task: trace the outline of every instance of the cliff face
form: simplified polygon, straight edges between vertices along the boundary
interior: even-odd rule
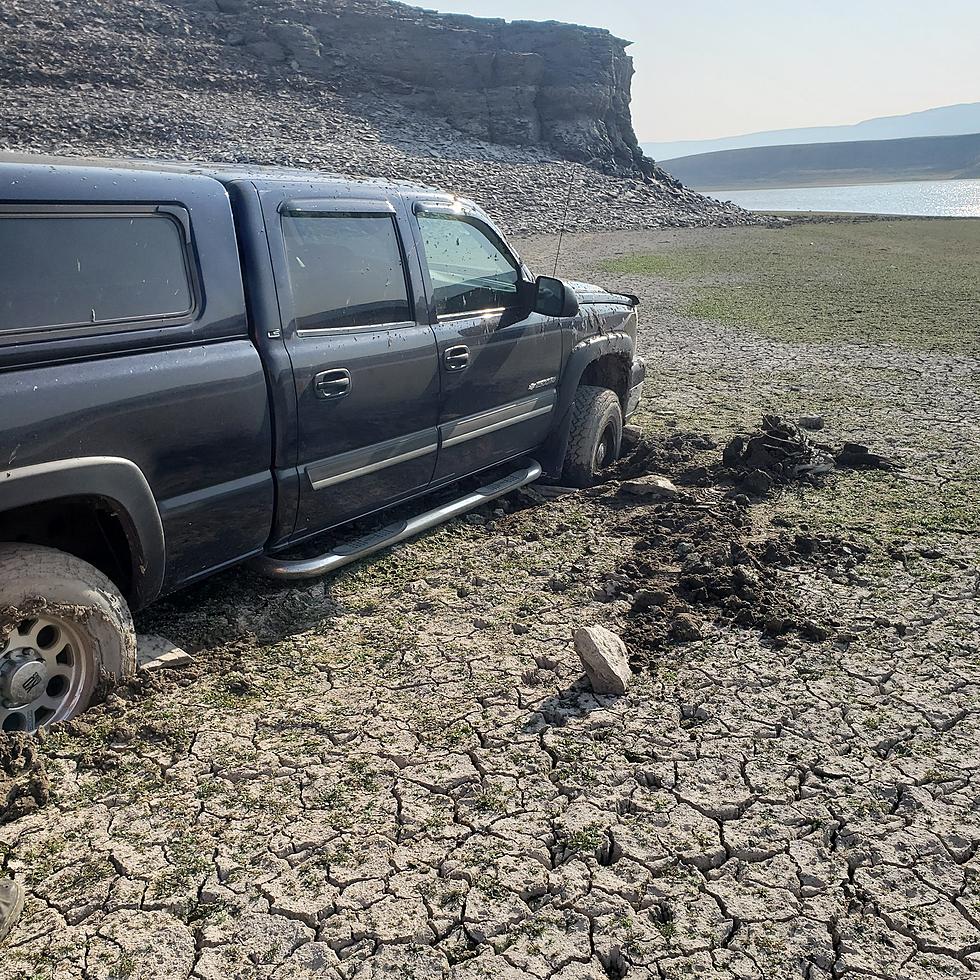
[[[243,46],[257,58],[272,63],[293,64],[306,73],[332,82],[340,89],[372,87],[416,110],[444,117],[456,130],[497,144],[544,145],[563,156],[604,170],[621,169],[652,173],[652,163],[643,157],[631,124],[630,89],[633,67],[625,51],[627,43],[602,30],[558,23],[512,22],[434,13],[383,0],[249,2],[245,0],[214,0],[218,27],[228,44]],[[197,10],[207,9],[211,0],[177,0]]]

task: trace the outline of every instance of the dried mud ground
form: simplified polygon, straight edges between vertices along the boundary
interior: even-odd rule
[[[697,541],[685,541],[679,507],[732,508],[704,480],[721,451],[696,447],[664,457],[674,479],[698,485],[695,504],[627,501],[614,484],[584,495],[523,494],[320,582],[285,587],[237,570],[153,608],[141,621],[196,653],[194,665],[114,695],[79,722],[5,747],[15,779],[1,836],[4,866],[29,887],[25,914],[0,953],[0,977],[8,978],[560,978],[935,978],[980,971],[978,632],[980,221],[897,222],[566,236],[561,272],[630,289],[643,297],[641,345],[651,370],[639,426],[661,441],[675,431],[702,431],[718,442],[755,426],[764,411],[825,416],[827,442],[860,441],[905,463],[903,471],[840,472],[824,487],[791,486],[743,507],[745,547],[777,554],[766,585],[821,628],[808,634],[729,623],[693,603],[700,639],[644,641],[656,615],[632,613],[635,587],[626,574],[652,549],[667,596]],[[594,697],[584,685],[570,633],[585,623],[605,624],[630,638],[638,675],[625,698]],[[795,560],[785,541],[833,541],[834,561]],[[554,238],[520,242],[531,265],[550,272]]]

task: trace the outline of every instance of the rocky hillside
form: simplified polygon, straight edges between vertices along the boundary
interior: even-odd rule
[[[686,190],[642,155],[630,123],[629,96],[632,65],[624,42],[601,30],[553,23],[508,22],[434,13],[383,0],[55,0],[9,0],[0,7],[0,148],[66,154],[126,155],[288,164],[433,183],[476,198],[513,231],[548,231],[558,226],[571,185],[570,228],[615,228],[745,223],[746,213]]]

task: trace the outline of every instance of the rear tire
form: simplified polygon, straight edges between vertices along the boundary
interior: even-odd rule
[[[129,608],[117,588],[103,573],[75,556],[46,547],[22,544],[0,544],[0,729],[7,731],[29,731],[74,717],[84,711],[104,674],[120,681],[132,675],[136,668],[136,636]]]
[[[571,486],[583,488],[594,486],[601,479],[602,471],[618,459],[622,440],[623,421],[622,410],[618,396],[609,389],[591,386],[580,386],[577,390],[572,410],[572,418],[562,475],[563,482]]]

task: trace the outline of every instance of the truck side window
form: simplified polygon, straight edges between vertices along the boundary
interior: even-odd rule
[[[440,317],[461,315],[503,309],[514,305],[517,298],[517,284],[520,277],[516,264],[490,229],[467,218],[434,213],[421,213],[419,219],[437,312]]]
[[[386,214],[325,213],[284,214],[282,223],[297,330],[312,330],[398,323],[414,320],[409,301],[406,277],[393,216]]]
[[[182,233],[179,224],[167,216],[151,213],[130,215],[34,213],[0,213],[0,335],[36,329],[94,325],[185,316],[194,306]]]

